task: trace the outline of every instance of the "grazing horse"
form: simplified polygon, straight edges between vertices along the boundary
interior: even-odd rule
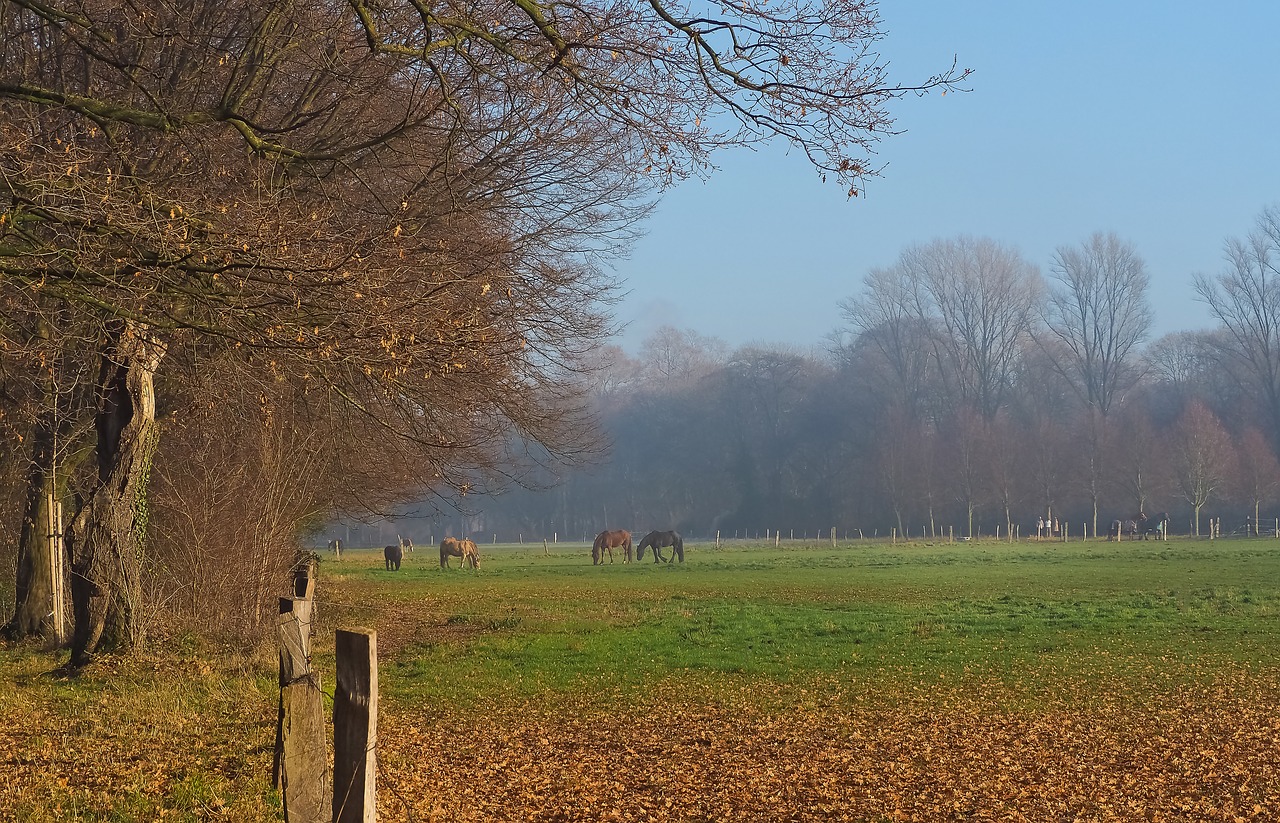
[[[461,567],[479,568],[478,547],[474,542],[468,539],[458,539],[447,537],[440,542],[440,568],[449,568],[448,560],[451,556],[461,558]]]
[[[413,550],[413,544],[410,538],[402,537],[398,535],[398,539],[402,550],[405,554],[411,554]]]
[[[1144,540],[1148,539],[1148,536],[1154,534],[1158,539],[1164,536],[1167,531],[1167,527],[1169,516],[1167,512],[1162,512],[1150,517],[1144,517],[1137,524],[1136,530]]]
[[[646,546],[652,548],[655,563],[662,561],[669,563],[678,556],[679,562],[684,563],[684,550],[682,536],[676,531],[652,531],[642,538],[636,549],[636,561],[642,560]],[[673,554],[671,559],[664,558],[659,549],[668,546],[673,547]]]
[[[384,558],[387,571],[399,571],[403,557],[403,548],[399,545],[389,545],[384,548]]]
[[[622,548],[625,562],[631,562],[633,550],[631,534],[625,530],[606,530],[597,535],[593,544],[592,553],[593,565],[602,564],[604,552],[608,552],[610,563],[614,563],[613,554],[613,548]]]
[[[464,539],[459,541],[462,549],[462,562],[464,567],[469,567],[472,569],[478,569],[480,564],[477,544],[469,539]]]

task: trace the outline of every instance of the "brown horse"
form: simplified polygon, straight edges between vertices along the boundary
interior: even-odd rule
[[[440,568],[449,568],[448,560],[451,556],[460,558],[462,567],[479,568],[478,546],[469,539],[458,539],[447,537],[440,542]]]
[[[655,563],[662,561],[669,563],[678,558],[679,562],[684,563],[684,549],[682,537],[677,531],[653,531],[645,535],[637,546],[636,557],[637,561],[642,561],[646,547],[652,548]],[[670,560],[661,554],[660,548],[669,546],[673,547],[673,553]]]
[[[384,558],[387,571],[399,571],[403,557],[403,551],[401,545],[387,545],[384,549]]]
[[[473,569],[478,569],[480,564],[477,544],[469,539],[464,539],[460,541],[462,552],[462,562],[464,567],[469,567]]]
[[[623,550],[624,562],[631,562],[633,552],[631,535],[629,531],[623,530],[606,531],[599,533],[595,539],[592,550],[593,565],[603,564],[603,555],[606,550],[609,555],[610,563],[613,563],[613,548],[619,548]]]

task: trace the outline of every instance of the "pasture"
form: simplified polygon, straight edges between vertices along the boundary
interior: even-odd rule
[[[379,808],[382,820],[742,820],[1273,820],[1280,814],[1280,541],[1232,538],[1220,541],[906,544],[688,544],[685,564],[591,564],[590,545],[480,546],[483,568],[441,570],[434,547],[421,547],[388,572],[380,549],[323,557],[317,591],[317,659],[331,692],[333,628],[359,624],[379,631],[381,703]],[[191,638],[178,638],[145,657],[114,661],[71,682],[46,675],[52,658],[21,648],[0,650],[0,757],[12,778],[0,788],[0,817],[37,820],[278,819],[269,783],[275,705],[273,655],[234,658]]]

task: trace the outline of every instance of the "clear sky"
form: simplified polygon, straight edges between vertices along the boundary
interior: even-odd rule
[[[958,3],[881,0],[880,12],[887,35],[879,47],[894,82],[910,85],[957,62],[973,70],[968,93],[906,98],[889,105],[901,133],[878,143],[877,157],[886,167],[859,198],[848,200],[838,182],[822,183],[799,154],[779,148],[721,154],[710,182],[689,181],[666,193],[643,238],[615,272],[628,293],[616,314],[628,327],[617,341],[633,352],[652,328],[666,323],[720,338],[734,346],[756,341],[811,346],[842,324],[838,302],[856,293],[867,270],[890,265],[908,246],[962,234],[991,237],[1018,250],[1047,274],[1055,248],[1079,243],[1095,231],[1113,231],[1136,247],[1151,273],[1156,335],[1212,325],[1192,289],[1192,274],[1222,270],[1224,240],[1247,235],[1264,206],[1280,204],[1280,1],[1087,0],[1073,3],[1022,1]]]

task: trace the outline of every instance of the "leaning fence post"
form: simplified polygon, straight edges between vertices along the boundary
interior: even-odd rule
[[[340,630],[335,635],[336,683],[334,698],[334,744],[333,823],[374,823],[376,819],[376,759],[378,692],[376,631],[364,629]]]

